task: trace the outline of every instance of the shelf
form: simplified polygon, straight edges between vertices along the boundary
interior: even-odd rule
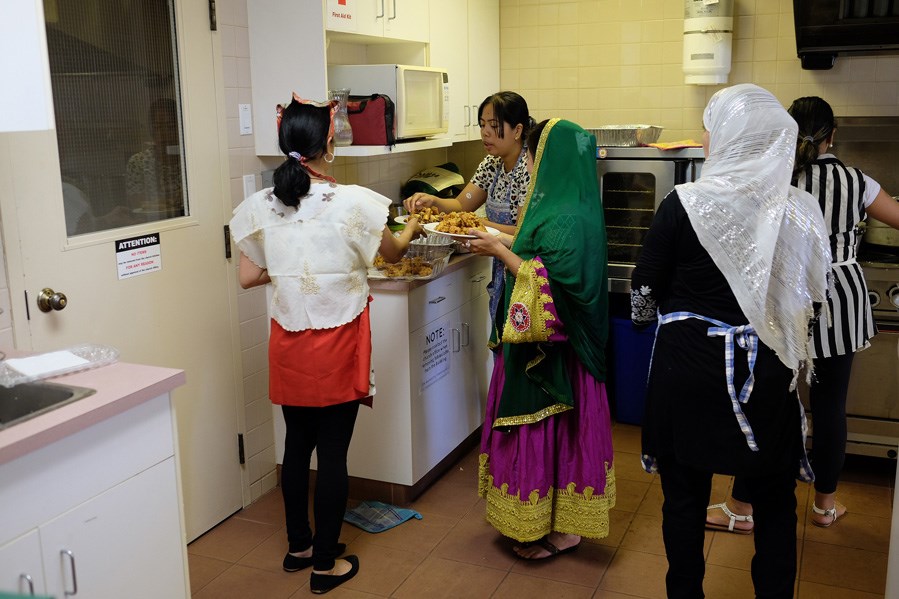
[[[452,145],[452,139],[448,138],[438,138],[436,139],[430,139],[406,142],[400,142],[391,146],[375,146],[365,145],[336,147],[334,154],[337,156],[366,156],[385,155],[394,153],[424,150],[444,147],[448,147]]]

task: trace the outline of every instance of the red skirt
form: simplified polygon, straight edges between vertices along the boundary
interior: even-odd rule
[[[370,310],[367,304],[362,313],[351,322],[332,329],[312,329],[296,332],[286,331],[272,318],[269,345],[269,393],[272,404],[305,407],[321,407],[369,398],[366,404],[370,406],[371,354]]]

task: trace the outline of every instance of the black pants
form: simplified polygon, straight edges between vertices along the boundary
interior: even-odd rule
[[[662,531],[669,567],[666,577],[666,586],[669,599],[698,599],[703,597],[705,521],[711,488],[712,472],[697,470],[674,460],[658,458],[658,465],[664,496]],[[744,481],[753,504],[755,554],[750,567],[757,598],[792,598],[797,568],[796,541],[797,522],[794,472],[785,471],[762,477],[744,477]]]
[[[334,567],[339,537],[348,496],[347,454],[360,404],[356,401],[320,408],[282,406],[286,427],[285,451],[282,466],[281,481],[285,507],[287,533],[290,552],[298,552],[313,547],[313,568],[317,570],[329,570]],[[313,449],[317,452],[318,467],[314,499],[315,535],[311,531],[308,513],[310,462]]]

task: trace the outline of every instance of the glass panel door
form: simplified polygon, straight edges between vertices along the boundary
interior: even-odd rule
[[[136,0],[128,2],[117,0],[45,0],[45,15],[67,233],[71,236],[187,215],[188,211],[181,119],[178,59],[172,1],[162,0]]]

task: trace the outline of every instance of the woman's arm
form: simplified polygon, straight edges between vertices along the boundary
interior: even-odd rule
[[[271,282],[271,280],[266,269],[262,268],[255,264],[241,252],[239,266],[239,283],[244,290]]]
[[[866,208],[867,214],[880,221],[896,229],[899,229],[899,203],[895,200],[882,188],[871,205]]]
[[[395,237],[386,225],[382,232],[382,237],[379,252],[385,261],[392,263],[399,261],[407,251],[410,242],[420,234],[422,230],[417,218],[411,217],[407,222],[399,237]]]
[[[456,198],[441,198],[421,192],[415,193],[404,201],[404,206],[410,213],[414,213],[427,206],[436,206],[440,212],[451,212],[456,211],[473,212],[485,203],[487,196],[486,191],[469,182]]]
[[[495,257],[501,260],[505,265],[509,272],[516,276],[523,260],[506,246],[507,242],[511,246],[511,236],[505,235],[495,236],[489,233],[472,229],[470,232],[478,237],[469,241],[468,246],[473,253],[481,255],[487,255]]]

